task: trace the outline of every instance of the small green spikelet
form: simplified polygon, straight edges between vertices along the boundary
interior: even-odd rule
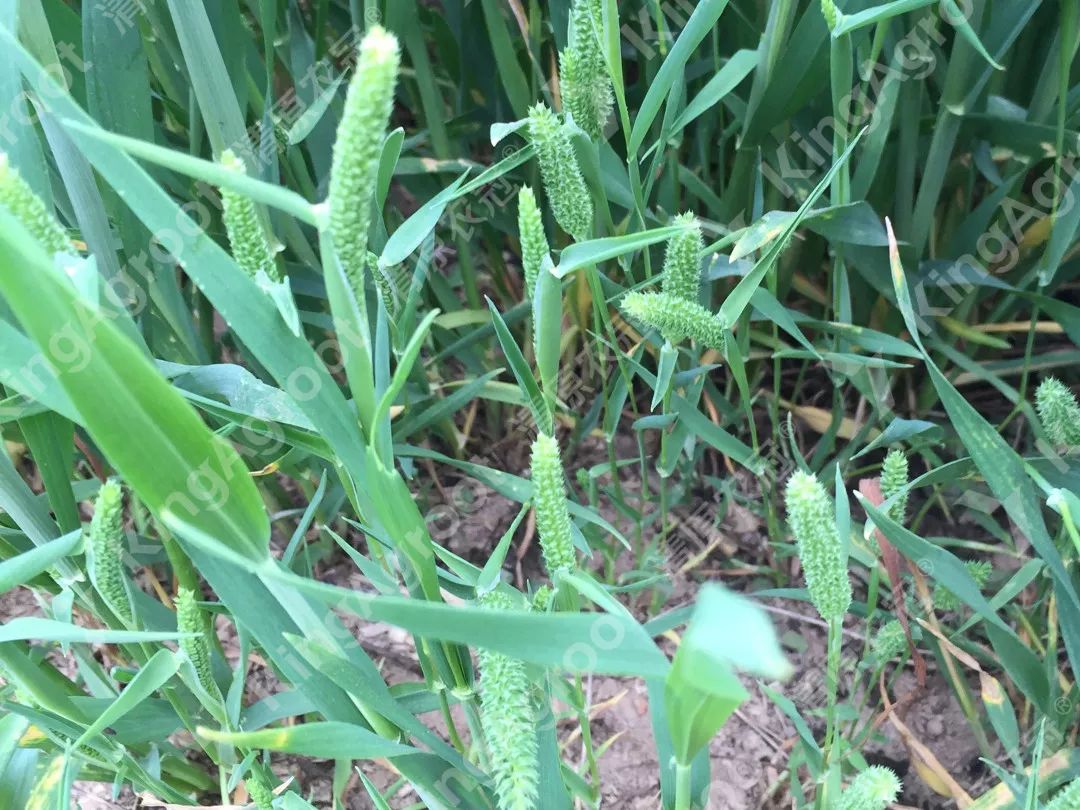
[[[478,655],[480,676],[481,724],[490,754],[499,810],[536,810],[539,776],[536,733],[536,714],[530,693],[530,682],[524,664],[501,653],[480,649]],[[494,591],[484,595],[479,602],[483,607],[496,610],[512,609],[513,603],[508,595]]]
[[[202,610],[198,607],[193,590],[181,587],[178,591],[176,599],[177,625],[179,632],[198,634],[197,637],[180,638],[179,646],[191,661],[201,685],[211,696],[221,698],[220,691],[212,676],[209,647],[206,637],[206,626]]]
[[[527,297],[531,299],[535,292],[536,283],[545,258],[549,255],[549,246],[544,229],[542,218],[533,190],[527,186],[522,186],[518,196],[518,223],[522,254],[522,261]]]
[[[876,634],[872,642],[872,648],[874,652],[882,662],[893,660],[907,648],[907,642],[903,627],[899,620],[893,619],[883,625]]]
[[[547,585],[543,585],[533,594],[532,603],[532,610],[543,613],[548,612],[552,604],[554,593],[553,589]]]
[[[1080,810],[1080,778],[1074,780],[1068,785],[1057,793],[1049,803],[1045,805],[1045,810]]]
[[[272,810],[274,795],[270,788],[265,785],[260,779],[252,777],[246,780],[246,785],[250,799],[258,810]]]
[[[836,28],[839,21],[839,13],[834,0],[821,0],[821,8],[826,24],[830,31]]]
[[[564,109],[569,112],[575,123],[595,141],[600,140],[614,106],[613,89],[604,58],[600,35],[603,26],[600,0],[575,0],[571,8],[569,45],[560,55],[560,79]]]
[[[664,338],[674,344],[690,338],[705,346],[723,351],[725,344],[724,323],[720,316],[711,312],[698,304],[676,296],[669,292],[651,293],[632,292],[627,294],[621,302],[621,309],[632,320],[658,330]]]
[[[93,558],[93,585],[113,613],[126,623],[132,623],[133,617],[129,595],[124,577],[122,556],[124,552],[123,509],[122,489],[119,483],[110,479],[100,487],[89,529],[90,551]]]
[[[906,519],[908,494],[904,491],[908,483],[908,463],[906,455],[900,449],[894,449],[889,452],[884,460],[880,480],[881,495],[886,499],[903,492],[891,506],[888,510],[889,517],[896,522],[903,525]]]
[[[372,275],[379,292],[379,296],[391,319],[395,318],[398,312],[398,302],[397,295],[393,280],[388,268],[380,268],[378,262],[378,256],[370,250],[367,254],[367,266]]]
[[[545,104],[539,103],[529,110],[529,136],[536,149],[544,186],[556,220],[563,229],[578,241],[585,240],[591,231],[593,218],[592,201],[584,181],[570,135],[570,131]]]
[[[935,586],[933,593],[933,603],[937,609],[944,612],[959,610],[963,603],[954,594],[938,582]],[[989,562],[969,560],[965,562],[966,571],[976,583],[981,590],[989,580],[992,573],[992,567]]]
[[[701,281],[701,272],[700,255],[704,248],[700,225],[693,213],[687,212],[675,218],[672,224],[685,226],[685,230],[668,241],[663,268],[663,291],[693,303],[698,304]]]
[[[72,248],[65,232],[59,223],[41,200],[10,163],[7,154],[0,152],[0,204],[6,207],[10,212],[45,249],[51,257],[57,253],[70,253]]]
[[[791,527],[796,539],[811,601],[826,621],[842,619],[851,603],[852,593],[845,559],[835,523],[833,502],[815,476],[798,470],[792,476],[787,486],[785,500]]]
[[[1040,384],[1036,394],[1036,402],[1039,418],[1050,442],[1057,446],[1074,447],[1080,445],[1080,408],[1075,397],[1065,385],[1055,378],[1049,377]]]
[[[264,271],[271,280],[279,283],[282,279],[253,201],[248,197],[223,187],[221,193],[223,208],[223,219],[233,254],[238,264],[250,277],[255,278],[259,271]],[[242,174],[247,172],[242,160],[230,150],[224,150],[219,161],[227,169]]]
[[[576,560],[572,536],[572,526],[568,508],[563,466],[557,441],[553,437],[541,432],[532,446],[531,465],[537,530],[540,538],[542,553],[546,567],[550,575],[571,570],[575,567]]]
[[[375,25],[361,40],[355,73],[350,83],[334,147],[329,189],[330,229],[335,249],[355,294],[359,297],[363,289],[363,270],[367,260],[368,233],[371,222],[371,211],[385,131],[392,112],[395,86],[400,62],[400,52],[396,36]]]
[[[898,797],[902,783],[893,771],[883,766],[871,766],[857,775],[842,793],[836,810],[883,810]]]

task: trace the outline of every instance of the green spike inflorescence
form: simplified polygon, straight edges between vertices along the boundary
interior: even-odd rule
[[[246,785],[251,802],[256,806],[257,810],[272,810],[274,796],[272,790],[257,778],[250,778],[246,780]]]
[[[621,309],[632,320],[658,330],[664,338],[674,344],[690,338],[707,347],[723,350],[725,345],[724,323],[720,316],[709,311],[699,304],[676,296],[670,292],[650,293],[633,292],[626,295],[621,302]]]
[[[0,151],[0,204],[7,208],[10,212],[45,249],[51,255],[58,253],[68,253],[72,250],[68,237],[59,223],[14,167],[10,165],[8,156]]]
[[[671,239],[667,244],[663,269],[663,291],[693,303],[698,303],[701,283],[701,272],[700,255],[704,248],[700,225],[693,213],[687,212],[677,217],[672,224],[685,226],[685,230]]]
[[[111,479],[103,483],[99,491],[89,529],[90,549],[93,559],[93,585],[113,613],[126,623],[131,623],[134,618],[123,570],[124,536],[123,529],[123,506],[122,489],[119,483]]]
[[[959,610],[962,604],[958,597],[938,582],[935,586],[933,593],[933,603],[938,610],[945,611],[954,611]],[[992,573],[992,565],[986,561],[972,561],[965,561],[965,569],[981,590],[989,580]]]
[[[278,269],[254,202],[248,197],[223,187],[221,191],[224,222],[234,257],[239,267],[254,279],[259,271],[264,271],[271,280],[280,282],[282,278]],[[240,174],[247,173],[243,161],[230,150],[224,150],[219,161],[224,167]]]
[[[220,691],[212,676],[210,652],[206,636],[206,626],[203,611],[198,607],[193,590],[181,587],[175,599],[178,632],[196,634],[198,636],[181,638],[179,644],[182,651],[188,656],[203,687],[211,696],[221,698]]]
[[[563,467],[556,439],[541,432],[532,446],[531,465],[531,474],[534,490],[533,497],[536,516],[536,524],[545,564],[550,575],[572,570],[577,565],[572,536],[572,526],[569,513]]]
[[[478,655],[480,676],[481,725],[488,745],[499,810],[536,810],[539,774],[536,734],[536,712],[530,694],[530,681],[523,663],[500,653],[480,648]],[[481,605],[488,609],[505,610],[514,607],[510,597],[500,592],[490,592],[481,599]]]
[[[359,300],[363,293],[363,270],[367,261],[368,233],[371,222],[371,212],[384,136],[393,107],[394,93],[400,60],[397,37],[376,25],[361,40],[355,74],[350,83],[334,147],[329,189],[330,229],[335,249],[356,296]]]
[[[1071,783],[1057,793],[1049,803],[1045,805],[1045,810],[1080,810],[1080,779],[1074,779]]]
[[[1039,417],[1048,438],[1054,445],[1072,447],[1080,445],[1080,408],[1075,397],[1065,385],[1055,378],[1049,377],[1042,382],[1036,393],[1036,404]]]
[[[873,640],[872,645],[873,650],[881,661],[890,661],[896,657],[908,647],[903,627],[899,620],[893,619],[883,625],[878,631]]]
[[[792,476],[787,486],[785,499],[790,524],[797,541],[799,557],[802,563],[811,601],[822,617],[828,621],[842,619],[851,602],[852,594],[845,558],[836,526],[832,500],[815,476],[798,470]]]
[[[518,223],[522,252],[522,261],[527,297],[531,299],[535,292],[536,283],[545,258],[549,253],[549,246],[544,229],[542,218],[533,190],[527,186],[522,186],[518,196]]]
[[[529,110],[529,136],[536,149],[544,186],[556,220],[563,229],[578,241],[586,239],[591,231],[593,218],[592,200],[586,187],[568,129],[546,105],[539,103]]]
[[[908,494],[905,490],[908,483],[908,462],[903,450],[894,449],[889,452],[884,460],[880,480],[881,493],[886,500],[898,494],[903,492],[888,509],[888,515],[896,522],[902,525],[906,519]]]
[[[367,266],[372,275],[379,292],[380,297],[390,318],[395,318],[398,312],[398,302],[393,280],[387,268],[380,268],[378,264],[378,256],[370,250],[367,254]]]
[[[830,31],[834,30],[839,22],[839,13],[834,0],[821,0],[821,9],[827,25]]]
[[[614,107],[613,89],[603,55],[604,51],[600,39],[602,28],[602,14],[598,0],[574,0],[570,15],[570,44],[560,55],[560,77],[564,109],[569,111],[575,123],[595,141],[600,139]]]
[[[898,797],[902,783],[893,771],[883,766],[871,766],[857,775],[842,793],[836,810],[883,810]]]
[[[532,609],[537,612],[548,612],[552,604],[554,593],[553,589],[547,585],[543,585],[533,594],[532,605]]]

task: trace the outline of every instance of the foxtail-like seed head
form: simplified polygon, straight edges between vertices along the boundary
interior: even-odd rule
[[[557,441],[554,437],[541,432],[533,444],[531,457],[534,507],[536,515],[536,524],[545,565],[550,575],[575,569],[576,561],[572,533],[572,526],[568,507],[564,472]]]
[[[123,555],[126,547],[123,530],[123,503],[122,488],[117,481],[110,479],[101,485],[96,502],[89,530],[90,549],[93,559],[93,584],[112,612],[127,624],[134,620],[123,569]]]
[[[260,779],[252,777],[246,780],[246,787],[252,803],[256,806],[257,810],[272,810],[274,796],[272,790],[264,784]]]
[[[798,470],[792,476],[787,486],[785,499],[790,524],[797,541],[799,557],[803,567],[811,602],[826,621],[842,619],[851,603],[852,594],[846,561],[836,526],[832,499],[814,476]]]
[[[539,103],[530,109],[528,126],[530,139],[535,146],[545,190],[556,220],[563,229],[578,241],[586,240],[592,229],[593,209],[591,197],[585,184],[568,129],[546,105]]]
[[[872,649],[881,661],[891,661],[904,651],[907,647],[906,637],[902,625],[899,620],[893,619],[881,626],[872,642]]]
[[[522,186],[518,196],[518,223],[522,252],[522,263],[527,297],[531,299],[535,292],[536,284],[545,257],[549,255],[549,246],[544,229],[542,218],[533,190],[527,186]]]
[[[1049,377],[1040,384],[1036,394],[1036,402],[1039,419],[1050,442],[1056,446],[1067,446],[1072,447],[1080,445],[1080,408],[1074,395],[1065,385],[1055,378]]]
[[[72,248],[66,234],[54,216],[10,163],[7,154],[0,152],[0,204],[7,208],[10,212],[44,248],[49,255],[71,252]]]
[[[531,686],[524,664],[503,654],[481,648],[478,653],[481,705],[481,724],[489,751],[499,810],[535,810],[539,783],[539,770],[535,707],[530,694]],[[513,608],[511,597],[493,590],[482,597],[479,604],[494,611]]]
[[[898,797],[902,783],[893,771],[883,766],[871,766],[857,775],[841,795],[837,810],[883,810]]]
[[[334,147],[329,189],[330,228],[335,248],[355,295],[362,296],[363,272],[367,257],[368,232],[371,224],[371,212],[383,142],[393,107],[395,85],[400,63],[397,37],[376,25],[362,39],[354,75],[350,83]]]
[[[223,187],[221,193],[223,208],[223,218],[233,255],[238,266],[254,279],[261,269],[272,280],[280,282],[282,279],[253,201],[244,195]],[[220,157],[221,166],[240,174],[246,174],[246,168],[242,159],[230,150],[225,150]]]
[[[574,0],[570,14],[569,44],[560,55],[560,80],[564,110],[569,111],[575,123],[595,141],[599,141],[614,107],[614,97],[611,83],[604,57],[600,34],[603,28],[602,11],[598,0]]]
[[[937,609],[944,612],[959,610],[962,604],[959,598],[940,583],[936,583],[932,597],[934,605]],[[988,561],[969,560],[964,563],[967,572],[981,590],[989,580],[992,573],[992,566]]]
[[[620,306],[625,315],[633,321],[658,330],[665,339],[674,344],[689,338],[704,346],[723,351],[725,346],[725,325],[721,317],[698,304],[677,296],[669,292],[651,293],[631,292],[624,297]]]
[[[907,458],[903,451],[898,449],[893,449],[887,454],[883,464],[880,480],[880,487],[883,497],[888,499],[899,493],[903,493],[890,507],[888,511],[889,516],[896,522],[903,525],[906,519],[907,504],[908,464]]]
[[[194,637],[184,637],[179,640],[179,647],[189,658],[203,688],[211,695],[220,698],[220,691],[212,675],[211,659],[206,633],[205,618],[192,590],[181,587],[178,591],[175,603],[177,615],[177,628],[180,633],[198,634]]]
[[[551,606],[554,595],[553,589],[547,585],[541,585],[533,595],[532,602],[532,609],[537,612],[548,612]]]
[[[839,21],[839,13],[834,0],[821,0],[821,8],[826,24],[830,31],[835,29]]]
[[[700,224],[692,212],[687,212],[676,217],[672,224],[684,226],[685,230],[668,240],[663,268],[663,291],[695,304],[699,303],[699,295],[701,283],[701,270],[700,255],[704,248]]]
[[[1080,810],[1080,778],[1074,780],[1061,790],[1055,794],[1051,801],[1045,805],[1045,810]]]

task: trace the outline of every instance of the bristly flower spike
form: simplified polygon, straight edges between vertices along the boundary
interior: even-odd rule
[[[603,55],[604,51],[600,39],[603,24],[600,0],[574,0],[570,14],[570,44],[560,55],[560,79],[564,109],[569,111],[575,123],[594,141],[600,140],[614,106],[613,90]]]
[[[280,282],[282,279],[254,203],[250,198],[222,186],[223,219],[234,257],[239,267],[253,279],[261,270],[273,281]],[[219,158],[222,166],[236,173],[245,174],[246,170],[243,160],[230,150],[225,150]]]
[[[893,449],[887,454],[883,464],[880,480],[881,493],[885,499],[889,499],[896,495],[900,495],[888,510],[889,517],[899,524],[903,525],[906,519],[908,496],[906,490],[908,482],[908,462],[903,450]]]
[[[368,232],[371,224],[371,212],[384,136],[393,108],[394,92],[400,61],[399,45],[396,36],[375,25],[361,40],[355,73],[350,83],[334,147],[329,189],[330,229],[335,249],[355,294],[359,299],[363,289],[363,272],[367,259]]]
[[[182,637],[179,641],[180,648],[189,658],[203,688],[213,697],[220,699],[222,694],[212,676],[210,652],[206,634],[206,626],[203,612],[198,605],[193,590],[181,587],[178,591],[176,599],[177,625],[179,633],[198,634],[193,637]]]
[[[825,621],[838,621],[842,619],[851,603],[852,593],[846,562],[836,526],[832,499],[814,476],[798,470],[792,476],[787,486],[785,499],[790,524],[797,541],[800,560],[804,569],[811,602]]]
[[[822,13],[825,19],[826,24],[830,32],[834,30],[839,22],[840,14],[836,6],[835,0],[821,0],[821,5]]]
[[[906,636],[900,621],[893,619],[883,625],[876,634],[872,642],[873,650],[881,661],[891,661],[907,648]]]
[[[530,682],[524,664],[503,654],[481,648],[478,653],[480,675],[481,723],[489,750],[499,810],[535,810],[539,783],[539,771],[536,734],[536,714],[530,693]],[[483,607],[496,610],[507,610],[513,607],[512,599],[505,594],[493,590],[480,599]]]
[[[893,771],[883,766],[871,766],[857,775],[842,793],[836,810],[883,810],[898,797],[902,783]]]
[[[1049,376],[1040,385],[1036,393],[1036,402],[1039,418],[1050,442],[1056,446],[1065,446],[1072,447],[1080,445],[1080,408],[1075,397],[1065,385],[1055,378]]]
[[[572,526],[568,506],[564,472],[557,440],[553,437],[541,432],[532,446],[531,471],[537,531],[541,542],[542,555],[549,574],[553,577],[558,573],[572,570],[576,564],[572,533]]]
[[[544,186],[556,220],[563,229],[578,241],[587,239],[592,227],[593,215],[592,201],[584,181],[570,135],[570,129],[542,102],[529,109],[529,136],[536,148]]]
[[[676,296],[670,292],[650,293],[632,292],[625,296],[620,305],[622,310],[631,320],[658,330],[665,339],[675,345],[689,337],[704,346],[723,351],[725,344],[725,324],[721,317],[698,304]]]
[[[93,564],[92,575],[94,586],[111,611],[121,620],[129,624],[134,620],[127,584],[124,577],[123,566],[124,541],[122,488],[117,481],[110,479],[100,487],[89,529],[90,550]]]
[[[955,611],[960,609],[962,603],[956,595],[941,584],[936,583],[932,596],[933,604],[939,611]],[[992,566],[988,561],[969,560],[964,563],[968,575],[973,579],[980,590],[986,585],[992,574]]]
[[[67,236],[60,224],[42,201],[10,163],[7,154],[0,152],[0,204],[7,208],[10,212],[45,249],[51,257],[57,253],[71,253],[72,248]]]
[[[663,291],[693,303],[698,304],[701,281],[701,271],[700,255],[704,248],[700,224],[692,212],[687,212],[675,218],[672,225],[682,225],[685,229],[668,241],[663,268]]]
[[[518,196],[518,223],[522,254],[522,261],[527,298],[531,299],[535,292],[536,283],[545,258],[549,255],[549,246],[544,229],[542,218],[533,190],[527,186],[522,186]]]
[[[274,796],[272,790],[268,787],[258,778],[252,777],[246,780],[246,785],[251,802],[256,806],[257,810],[272,810]]]
[[[1080,778],[1073,780],[1070,784],[1056,794],[1050,802],[1045,806],[1045,810],[1080,810]]]

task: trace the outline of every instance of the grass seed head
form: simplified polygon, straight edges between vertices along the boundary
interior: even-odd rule
[[[960,609],[962,603],[955,595],[941,584],[936,583],[933,593],[933,602],[936,608],[941,611],[955,611]],[[965,561],[965,569],[981,590],[989,580],[992,573],[992,565],[986,561],[973,561]]]
[[[0,153],[0,204],[6,207],[9,211],[45,249],[50,255],[71,252],[71,245],[63,228],[46,206],[10,163],[6,153]]]
[[[570,136],[570,131],[545,104],[539,103],[529,110],[529,136],[536,149],[544,186],[556,220],[563,229],[578,241],[587,239],[592,227],[593,215],[592,201],[584,180]]]
[[[123,509],[122,488],[117,481],[111,479],[103,483],[99,491],[89,529],[90,551],[93,558],[93,584],[112,612],[119,618],[128,623],[134,620],[123,570],[123,554],[125,550],[123,527]]]
[[[821,0],[821,8],[826,24],[830,31],[836,28],[839,21],[839,12],[836,6],[835,0]]]
[[[576,560],[572,536],[572,526],[568,508],[564,471],[557,441],[554,437],[540,433],[532,446],[531,464],[537,531],[540,537],[542,553],[547,570],[553,577],[557,572],[570,571],[575,567]]]
[[[223,218],[233,255],[241,269],[254,279],[261,269],[273,280],[279,283],[282,279],[253,201],[248,197],[223,187],[221,193],[223,208]],[[246,169],[242,160],[230,150],[224,150],[219,161],[225,168],[245,175]]]
[[[613,89],[604,58],[600,34],[602,30],[602,14],[598,0],[575,0],[570,13],[570,44],[560,55],[560,79],[564,109],[570,112],[576,124],[595,141],[600,140],[614,107]]]
[[[852,593],[847,568],[835,522],[833,502],[815,476],[798,470],[791,476],[786,491],[786,504],[790,524],[795,535],[811,601],[822,617],[827,620],[841,620],[851,603]]]
[[[1080,810],[1080,778],[1074,780],[1068,785],[1057,793],[1049,803],[1045,806],[1045,810]]]
[[[1056,446],[1080,446],[1080,408],[1075,397],[1065,385],[1055,378],[1049,377],[1040,384],[1035,395],[1038,414],[1048,439]]]
[[[663,269],[663,291],[696,304],[698,303],[701,283],[701,270],[700,255],[704,248],[700,225],[692,211],[677,216],[672,224],[685,226],[685,230],[671,239],[667,244]]]
[[[272,810],[274,795],[270,788],[265,785],[262,781],[256,778],[250,778],[246,781],[246,785],[250,799],[258,810]]]
[[[549,253],[549,247],[543,225],[542,216],[533,191],[529,186],[522,186],[518,196],[518,224],[522,250],[522,260],[525,283],[528,298],[532,298],[544,259]]]
[[[490,754],[499,810],[536,810],[539,774],[536,733],[536,711],[530,694],[531,686],[524,664],[503,654],[481,648],[478,653],[480,675],[481,723]],[[513,608],[511,597],[493,590],[479,600],[484,607],[495,610],[504,610]]]
[[[356,296],[361,296],[363,288],[363,270],[367,260],[368,233],[371,222],[371,210],[384,137],[393,107],[394,91],[400,63],[400,53],[396,36],[376,25],[361,40],[355,73],[350,83],[334,147],[329,187],[330,228],[335,249]]]
[[[884,461],[880,481],[880,486],[883,497],[888,499],[906,489],[908,482],[908,462],[903,450],[893,449],[887,455]],[[888,511],[888,515],[896,522],[903,525],[906,519],[907,503],[908,496],[905,491],[893,504]]]
[[[903,627],[899,620],[893,619],[881,626],[872,642],[872,648],[874,652],[882,662],[893,660],[907,648],[907,642]]]
[[[856,776],[841,796],[837,810],[883,810],[898,797],[902,783],[893,771],[883,766],[871,766]]]
[[[179,632],[197,634],[197,637],[180,638],[179,646],[191,661],[201,684],[212,696],[220,697],[220,691],[212,676],[212,671],[209,647],[206,637],[206,626],[203,612],[198,605],[193,590],[181,587],[178,591],[176,599],[177,625]]]
[[[651,293],[631,292],[622,299],[621,309],[633,321],[658,330],[664,338],[674,344],[690,338],[702,345],[722,351],[725,346],[725,325],[720,316],[707,310],[699,304],[674,295],[669,292]]]

